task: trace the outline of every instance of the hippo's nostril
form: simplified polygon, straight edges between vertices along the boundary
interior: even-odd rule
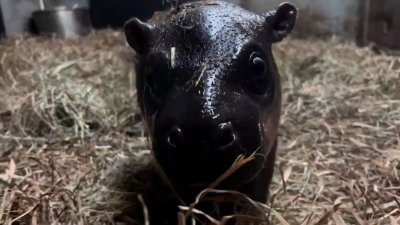
[[[232,123],[222,123],[224,124],[220,124],[218,129],[216,139],[216,143],[218,147],[220,150],[224,150],[231,147],[236,143],[237,139],[237,137],[235,133],[231,124]]]
[[[176,148],[182,146],[184,140],[183,134],[180,128],[178,127],[174,127],[171,131],[167,139],[168,143],[171,147]]]
[[[221,137],[220,138],[219,142],[220,146],[220,148],[223,148],[228,146],[235,141],[235,136],[230,131],[226,130],[224,130]]]

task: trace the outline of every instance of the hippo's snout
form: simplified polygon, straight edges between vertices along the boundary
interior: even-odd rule
[[[240,148],[239,138],[237,133],[234,129],[231,122],[223,123],[211,128],[210,131],[211,136],[209,140],[206,140],[206,142],[209,142],[208,145],[217,150],[234,152],[234,150]],[[185,132],[178,126],[174,126],[169,132],[166,136],[166,141],[172,151],[182,151],[186,148],[184,147],[190,145],[189,140],[194,139],[188,135],[192,135],[190,131],[185,130]]]
[[[263,142],[259,121],[255,115],[252,120],[247,116],[242,115],[230,116],[225,115],[224,118],[214,119],[211,117],[196,116],[185,111],[180,112],[175,109],[172,114],[171,110],[161,111],[155,121],[153,141],[155,156],[169,179],[175,184],[184,185],[200,184],[209,185],[226,172],[240,155],[248,156],[262,148]],[[247,169],[236,175],[244,183],[252,178],[263,164],[263,159],[261,156],[259,161],[250,163],[255,169]]]

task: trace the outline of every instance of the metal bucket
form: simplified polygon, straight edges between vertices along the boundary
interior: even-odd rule
[[[50,9],[40,10],[33,12],[33,19],[38,33],[42,35],[47,35],[54,36],[62,38],[74,38],[86,35],[90,32],[91,28],[90,16],[88,8],[76,8],[72,9]]]

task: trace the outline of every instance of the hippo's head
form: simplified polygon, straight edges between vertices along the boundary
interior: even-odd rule
[[[145,23],[135,18],[128,21],[125,26],[127,42],[138,54],[136,69],[136,82],[138,102],[151,137],[153,152],[162,169],[173,184],[180,185],[209,184],[225,172],[240,155],[248,156],[255,152],[259,153],[254,160],[236,172],[231,180],[226,181],[229,187],[237,187],[252,180],[265,165],[265,161],[276,141],[281,107],[281,94],[280,79],[271,49],[272,44],[280,41],[290,33],[295,24],[297,13],[296,7],[288,3],[281,4],[278,8],[263,15],[257,15],[232,4],[220,1],[198,1],[181,5],[176,9],[172,10],[157,23]]]

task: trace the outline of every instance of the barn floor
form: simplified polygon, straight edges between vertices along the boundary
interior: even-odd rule
[[[125,46],[122,33],[110,31],[98,31],[83,39],[65,41],[34,37],[15,38],[0,41],[0,224],[112,224],[116,221],[140,222],[144,219],[155,216],[158,221],[166,221],[168,208],[158,197],[170,196],[168,190],[154,174],[145,137],[140,120],[135,116],[138,111],[134,101],[133,72],[129,62],[134,58]],[[280,134],[281,141],[275,176],[271,192],[268,215],[273,224],[337,224],[400,224],[400,76],[400,58],[376,54],[368,48],[361,49],[339,40],[319,41],[290,39],[276,46],[275,50],[283,81],[283,111]],[[143,208],[149,208],[149,216],[142,216]],[[137,194],[141,194],[144,200],[140,202]]]

